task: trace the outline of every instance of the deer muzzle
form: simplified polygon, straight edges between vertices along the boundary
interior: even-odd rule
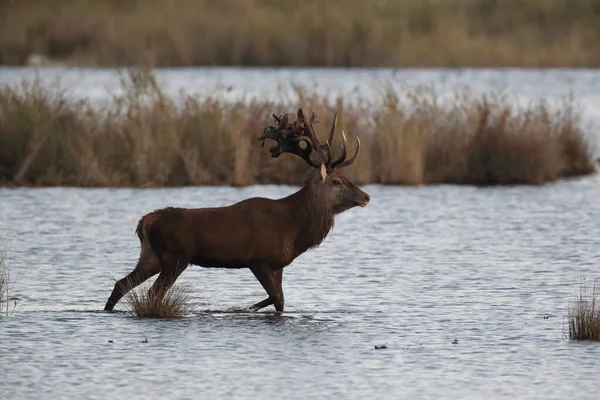
[[[360,193],[359,197],[356,201],[356,205],[357,205],[364,208],[365,207],[367,206],[370,201],[370,196],[366,192],[360,191]]]

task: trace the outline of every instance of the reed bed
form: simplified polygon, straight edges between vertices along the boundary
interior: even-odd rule
[[[176,284],[166,291],[163,297],[158,297],[150,295],[147,290],[146,285],[143,285],[132,290],[127,294],[125,304],[126,302],[127,312],[130,316],[141,318],[179,319],[194,311],[195,307],[189,288]]]
[[[379,0],[374,2],[358,0],[311,0],[300,2],[280,0],[118,0],[103,1],[83,0],[5,0],[0,2],[0,64],[21,65],[27,63],[32,54],[40,54],[60,63],[88,66],[187,66],[210,65],[267,66],[339,66],[343,67],[400,66],[440,67],[444,66],[595,67],[600,66],[600,47],[596,44],[600,30],[600,9],[596,0],[513,0],[509,2],[496,0]]]
[[[123,93],[102,107],[93,106],[87,101],[75,101],[58,85],[48,88],[35,81],[0,89],[0,184],[19,186],[147,187],[203,185],[302,184],[309,168],[298,158],[288,154],[273,160],[257,139],[266,125],[272,123],[271,113],[295,112],[300,106],[307,112],[315,111],[321,121],[316,131],[324,140],[335,111],[339,112],[338,130],[345,129],[352,152],[355,145],[354,135],[360,135],[362,144],[360,157],[345,173],[358,183],[413,185],[446,183],[481,185],[539,184],[594,172],[595,164],[589,135],[583,130],[580,112],[572,99],[566,99],[561,107],[551,107],[544,101],[518,108],[505,96],[474,97],[467,91],[457,92],[452,101],[441,101],[433,90],[423,87],[401,94],[385,85],[380,98],[371,103],[347,104],[342,97],[331,100],[302,87],[295,86],[295,95],[277,103],[258,99],[229,102],[220,101],[223,93],[203,94],[184,94],[172,99],[160,88],[151,72],[134,69],[123,75]],[[338,136],[333,148],[340,152]]]
[[[600,303],[598,300],[600,297],[600,287],[594,284],[590,293],[588,288],[581,286],[580,291],[579,298],[572,304],[569,307],[567,316],[568,320],[568,335],[569,339],[579,341],[583,340],[594,341],[600,341]]]

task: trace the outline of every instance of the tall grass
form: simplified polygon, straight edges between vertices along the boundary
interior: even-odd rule
[[[151,296],[143,285],[128,292],[126,299],[127,312],[132,316],[139,318],[179,319],[195,310],[195,305],[190,294],[189,288],[175,284],[165,293],[163,297]]]
[[[6,285],[5,268],[4,263],[5,255],[4,251],[0,250],[0,313],[2,313],[5,304],[7,300],[5,294]]]
[[[600,341],[600,303],[598,300],[600,297],[600,289],[595,283],[590,294],[587,288],[582,286],[580,290],[579,298],[569,307],[567,316],[568,320],[569,335],[569,339],[574,340],[587,340]]]
[[[10,273],[7,257],[7,252],[4,248],[0,247],[0,314],[8,314],[9,310],[9,295]],[[4,244],[0,240],[0,245]]]
[[[130,65],[161,66],[225,65],[262,66],[507,66],[596,67],[600,65],[600,48],[597,44],[600,27],[600,8],[596,0],[511,0],[510,4],[497,0],[312,0],[302,2],[281,0],[115,0],[104,1],[83,0],[5,0],[0,3],[0,64],[24,64],[32,53],[40,53],[70,64],[93,66],[123,66]]]
[[[519,109],[504,96],[474,97],[467,91],[457,93],[452,102],[442,102],[433,90],[420,88],[400,94],[389,87],[383,87],[381,99],[354,105],[345,103],[342,97],[333,100],[301,87],[295,87],[295,97],[278,103],[257,99],[248,101],[222,102],[222,93],[194,94],[182,93],[179,98],[171,98],[158,86],[152,73],[131,69],[122,81],[124,92],[102,107],[94,107],[87,101],[73,101],[60,86],[45,88],[37,81],[23,83],[20,87],[0,87],[0,184],[9,185],[125,186],[134,187],[204,185],[242,185],[272,183],[301,184],[309,167],[291,154],[272,160],[266,148],[261,148],[257,139],[270,121],[271,113],[294,112],[299,107],[319,115],[321,122],[317,127],[318,134],[325,136],[334,113],[339,112],[338,128],[347,131],[350,145],[354,147],[354,135],[360,135],[362,144],[360,157],[345,173],[358,183],[404,184],[413,185],[444,183],[484,185],[522,184],[540,184],[561,178],[588,174],[594,172],[594,161],[588,135],[583,131],[580,113],[572,100],[566,98],[561,108],[553,109],[543,101]],[[339,141],[333,147],[339,152]]]

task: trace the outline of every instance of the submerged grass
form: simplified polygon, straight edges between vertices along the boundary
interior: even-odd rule
[[[581,286],[580,291],[579,298],[569,307],[567,316],[569,332],[568,330],[569,339],[579,341],[583,340],[594,341],[600,341],[600,288],[595,283],[590,294],[588,288]]]
[[[301,184],[309,167],[291,154],[273,160],[257,140],[265,126],[271,122],[270,113],[294,112],[299,107],[318,113],[322,124],[316,126],[318,135],[325,136],[335,112],[339,112],[338,129],[346,130],[351,148],[355,145],[354,135],[359,135],[362,143],[360,158],[344,173],[358,183],[404,184],[411,185],[446,183],[483,185],[540,184],[567,177],[589,174],[595,170],[589,137],[582,127],[581,115],[572,99],[565,99],[563,106],[555,109],[543,101],[519,109],[506,96],[474,97],[467,91],[456,93],[452,101],[441,101],[433,90],[421,87],[400,95],[389,86],[382,87],[381,97],[370,103],[349,104],[341,97],[332,100],[296,85],[294,99],[283,94],[279,103],[259,99],[229,102],[221,101],[223,93],[195,94],[182,93],[178,98],[171,98],[159,87],[152,73],[135,69],[122,77],[123,92],[100,108],[87,101],[73,101],[60,86],[43,87],[39,81],[25,82],[19,87],[0,87],[0,185],[146,187],[200,185]],[[339,152],[339,141],[333,148]]]
[[[8,282],[7,281],[7,274],[5,268],[5,260],[6,254],[4,250],[0,249],[0,314],[3,313],[5,306],[8,302],[6,290]]]
[[[9,311],[10,289],[10,269],[8,263],[8,251],[2,247],[4,244],[3,240],[0,239],[0,314],[4,314],[8,315]]]
[[[132,290],[127,294],[126,305],[128,314],[135,317],[142,318],[179,319],[194,311],[195,307],[188,288],[175,283],[161,298],[155,296],[149,295],[147,289],[143,287],[139,287]]]
[[[508,7],[506,1],[494,0],[313,0],[299,2],[280,0],[113,0],[103,1],[81,0],[0,0],[0,64],[25,64],[31,54],[42,54],[73,65],[100,66],[127,66],[134,65],[157,66],[230,65],[249,66],[450,66],[495,66],[598,67],[600,63],[600,48],[597,40],[600,28],[600,7],[597,0],[511,0]]]

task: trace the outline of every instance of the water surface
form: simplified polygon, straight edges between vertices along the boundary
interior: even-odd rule
[[[294,187],[260,186],[241,188],[126,189],[28,188],[0,189],[0,233],[9,243],[14,298],[21,299],[11,315],[0,317],[0,398],[254,398],[282,398],[557,399],[595,399],[599,390],[600,344],[570,342],[564,336],[566,305],[577,296],[581,283],[590,284],[598,278],[598,239],[600,235],[600,178],[594,176],[537,187],[473,188],[448,185],[412,188],[365,186],[373,199],[368,207],[340,215],[333,231],[320,247],[301,256],[283,272],[286,312],[280,317],[267,310],[259,313],[233,312],[267,297],[250,272],[188,268],[179,281],[191,285],[198,310],[181,321],[137,320],[122,312],[106,313],[101,311],[115,281],[133,269],[140,249],[134,230],[139,217],[148,211],[168,205],[192,207],[224,205],[252,196],[280,197],[295,191]],[[280,96],[276,86],[293,82],[313,86],[324,94],[359,99],[375,99],[382,82],[391,82],[398,90],[417,85],[432,85],[444,96],[465,85],[478,94],[502,88],[521,104],[543,97],[555,102],[570,93],[581,105],[585,121],[594,135],[600,126],[600,70],[360,70],[204,68],[156,70],[157,77],[170,94],[182,88],[192,92],[214,92],[216,87],[231,87],[221,94],[228,99]],[[50,85],[57,77],[73,96],[101,103],[120,90],[115,69],[40,69],[41,82]],[[0,68],[0,83],[14,84],[23,79],[33,79],[38,71],[26,68]]]
[[[138,320],[122,312],[106,313],[101,311],[115,281],[133,269],[140,247],[133,232],[139,217],[149,210],[167,205],[198,207],[228,204],[251,196],[281,197],[295,191],[294,187],[262,186],[240,188],[128,189],[0,189],[0,230],[9,241],[14,283],[12,295],[21,299],[11,315],[0,317],[1,398],[270,398],[308,398],[533,399],[596,398],[600,384],[596,376],[600,365],[600,345],[571,342],[564,337],[564,318],[568,302],[576,297],[581,283],[598,279],[598,238],[600,234],[600,180],[597,176],[539,187],[487,188],[440,186],[413,188],[365,186],[373,201],[364,209],[354,209],[338,217],[334,230],[320,247],[301,256],[283,272],[287,311],[280,317],[267,310],[258,313],[232,312],[232,308],[245,307],[265,298],[264,291],[248,270],[213,270],[190,266],[179,281],[191,285],[199,310],[180,321]],[[387,349],[375,350],[374,345],[387,345]]]

